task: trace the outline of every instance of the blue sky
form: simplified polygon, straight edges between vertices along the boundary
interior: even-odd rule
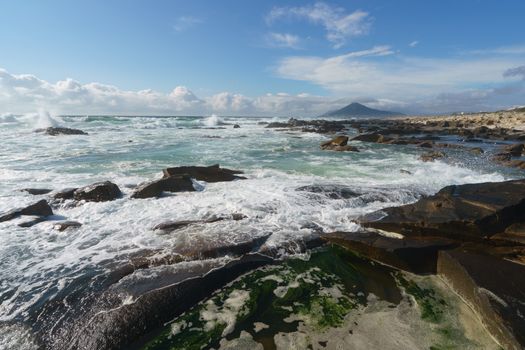
[[[525,104],[525,20],[525,0],[408,1],[370,0],[326,1],[150,1],[134,0],[46,1],[0,1],[0,113],[22,113],[37,108],[55,109],[55,113],[119,113],[186,114],[201,113],[238,114],[315,114],[351,101],[360,101],[376,107],[423,113],[502,108]]]

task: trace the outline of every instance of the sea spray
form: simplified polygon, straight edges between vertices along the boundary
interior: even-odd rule
[[[223,125],[223,123],[222,119],[217,116],[216,114],[212,114],[211,116],[203,120],[202,122],[205,126],[210,127],[214,127],[219,125]]]
[[[40,109],[35,117],[35,121],[34,128],[37,129],[42,129],[50,127],[58,127],[59,123],[57,119],[53,118],[48,111],[41,109]]]

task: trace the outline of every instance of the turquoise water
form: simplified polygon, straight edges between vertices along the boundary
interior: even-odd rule
[[[319,144],[327,139],[325,135],[268,129],[258,123],[273,121],[269,118],[167,117],[52,117],[41,115],[0,117],[0,212],[28,204],[46,196],[32,196],[18,190],[31,187],[57,190],[108,180],[116,182],[125,194],[122,199],[103,203],[88,203],[78,206],[66,203],[55,210],[55,220],[64,219],[80,221],[83,225],[80,229],[61,233],[52,229],[53,221],[42,223],[30,228],[18,228],[19,219],[0,223],[0,321],[23,320],[32,309],[90,271],[99,269],[102,262],[123,260],[130,254],[142,250],[174,250],[211,241],[235,243],[270,234],[268,245],[278,247],[284,243],[312,234],[312,223],[326,231],[342,230],[353,231],[359,228],[352,220],[361,215],[386,207],[413,202],[422,195],[434,193],[446,185],[490,181],[500,181],[515,176],[512,172],[492,165],[484,160],[462,156],[452,157],[445,162],[423,163],[417,158],[424,150],[412,147],[357,143],[361,153],[320,151]],[[201,191],[169,195],[159,199],[132,200],[127,197],[138,183],[161,177],[162,168],[181,165],[216,165],[245,171],[246,180],[225,183],[197,184]],[[248,219],[192,226],[170,235],[161,235],[150,230],[154,225],[169,220],[194,220],[242,212]],[[296,190],[299,186],[314,185],[345,186],[361,194],[354,198],[331,199],[325,196]],[[33,130],[52,125],[83,129],[89,136],[47,136]],[[401,173],[402,168],[412,174]],[[235,123],[241,127],[233,129]]]

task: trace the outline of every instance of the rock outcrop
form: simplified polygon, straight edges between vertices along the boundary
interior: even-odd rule
[[[320,147],[323,150],[344,151],[348,151],[359,152],[358,148],[347,144],[348,142],[348,137],[346,136],[341,135],[334,138],[321,144]]]
[[[67,128],[63,127],[47,127],[49,128],[35,130],[35,132],[42,132],[46,134],[51,136],[66,135],[88,135],[88,133],[78,129]]]
[[[131,196],[131,198],[145,198],[160,197],[163,192],[174,192],[195,191],[192,181],[189,176],[183,175],[180,176],[174,175],[150,182],[145,183],[141,185],[135,190]]]
[[[217,182],[230,181],[247,178],[238,175],[244,173],[241,171],[228,169],[226,168],[221,168],[218,164],[210,166],[184,166],[168,168],[163,170],[163,173],[165,178],[173,176],[187,176],[194,179],[202,181],[211,182]]]
[[[76,189],[73,193],[73,198],[79,201],[83,200],[89,202],[96,202],[111,201],[116,199],[122,196],[122,193],[117,185],[109,181],[103,181],[105,182],[100,182]]]
[[[5,213],[0,214],[0,222],[11,220],[21,216],[35,216],[44,217],[48,216],[53,215],[53,212],[46,200],[41,200],[24,208],[15,209]]]
[[[474,240],[481,240],[503,231],[508,227],[516,223],[525,221],[525,180],[512,180],[503,182],[459,185],[447,186],[434,195],[420,199],[418,202],[400,207],[387,208],[378,213],[373,213],[360,219],[363,226],[394,232],[410,237],[419,236],[435,236]],[[387,214],[381,219],[374,222],[369,219],[382,214]]]

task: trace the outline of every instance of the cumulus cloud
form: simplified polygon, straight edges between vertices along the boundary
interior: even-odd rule
[[[288,116],[292,115],[307,116],[313,116],[321,114],[331,108],[342,105],[330,98],[309,95],[307,94],[291,95],[283,93],[275,94],[268,94],[254,98],[235,93],[225,92],[202,98],[198,97],[188,87],[178,86],[168,93],[164,93],[150,89],[135,91],[124,90],[112,85],[101,84],[96,82],[84,84],[70,78],[51,83],[32,75],[24,74],[13,74],[0,68],[0,113],[30,113],[43,108],[55,114],[109,114],[132,115],[143,114],[166,115],[205,115],[213,113],[219,113],[223,115],[256,115],[273,116],[277,115]]]
[[[364,35],[368,33],[371,25],[371,19],[368,13],[360,10],[349,13],[344,8],[333,6],[323,2],[318,2],[312,5],[293,7],[275,7],[270,11],[266,17],[267,24],[271,24],[283,18],[291,18],[306,19],[312,23],[322,25],[326,31],[326,38],[332,43],[334,48],[339,48],[346,44],[349,39],[359,36]]]
[[[295,35],[287,33],[281,33],[271,32],[266,35],[265,40],[267,45],[271,47],[286,48],[292,48],[296,49],[299,48],[300,38]]]
[[[518,77],[525,81],[525,65],[524,65],[506,70],[503,74],[504,77]]]

